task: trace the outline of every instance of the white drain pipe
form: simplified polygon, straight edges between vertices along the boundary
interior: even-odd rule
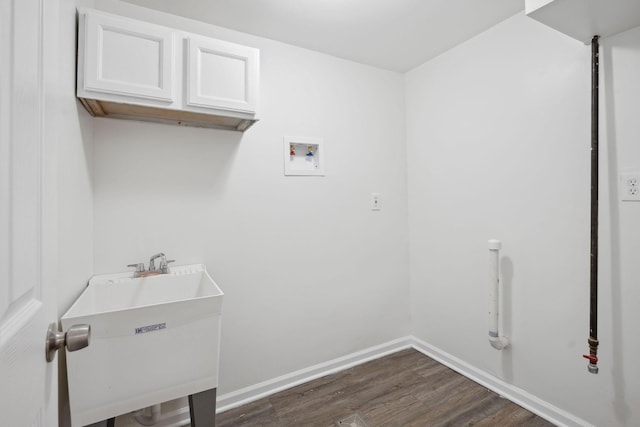
[[[151,426],[155,425],[158,421],[160,417],[161,413],[161,404],[156,404],[147,408],[143,408],[135,413],[135,418],[138,423],[147,426]],[[145,414],[149,410],[150,415]]]
[[[500,258],[501,240],[489,240],[488,245],[490,257],[489,304],[489,341],[492,347],[498,350],[502,350],[509,345],[509,340],[504,336],[500,334],[504,332],[502,310],[502,285],[499,279]]]

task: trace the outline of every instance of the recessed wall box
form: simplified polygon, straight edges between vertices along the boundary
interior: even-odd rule
[[[283,141],[284,167],[284,175],[291,175],[324,176],[324,160],[326,156],[325,150],[323,144],[323,139],[319,138],[302,137],[284,136]]]

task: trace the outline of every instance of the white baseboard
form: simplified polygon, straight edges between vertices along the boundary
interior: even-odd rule
[[[266,381],[229,393],[219,396],[217,400],[217,412],[222,412],[262,398],[295,386],[327,375],[332,374],[404,349],[412,347],[413,337],[405,337],[369,348],[335,359],[300,370]]]
[[[594,427],[593,425],[525,391],[469,364],[433,346],[415,338],[411,338],[413,342],[412,347],[417,350],[479,384],[491,390],[552,423],[558,426],[567,427]]]
[[[469,364],[433,346],[411,336],[408,336],[366,349],[269,380],[232,392],[217,396],[217,414],[318,378],[344,370],[407,348],[413,348],[461,374],[479,384],[493,391],[554,424],[563,427],[594,427],[593,425],[525,391]],[[156,427],[171,427],[189,422],[188,406],[168,414],[166,420],[162,420]]]

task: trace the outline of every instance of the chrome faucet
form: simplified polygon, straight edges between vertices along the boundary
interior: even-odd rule
[[[128,267],[135,267],[136,269],[133,275],[134,278],[142,277],[161,274],[169,274],[169,269],[168,264],[176,260],[167,260],[164,253],[159,253],[152,256],[149,261],[149,266],[148,270],[145,270],[144,263],[129,264]],[[156,268],[155,263],[156,259],[160,259],[158,268]]]
[[[154,263],[156,259],[160,258],[160,269],[164,263],[165,267],[166,267],[166,258],[164,253],[160,252],[152,256],[151,257],[149,261],[149,271],[154,271],[156,270],[155,263]]]

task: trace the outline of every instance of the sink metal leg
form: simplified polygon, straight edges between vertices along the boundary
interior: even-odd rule
[[[215,427],[216,395],[217,388],[213,388],[199,393],[193,394],[188,396],[191,422],[191,427]]]
[[[115,416],[114,418],[110,418],[87,426],[85,427],[115,427]]]

